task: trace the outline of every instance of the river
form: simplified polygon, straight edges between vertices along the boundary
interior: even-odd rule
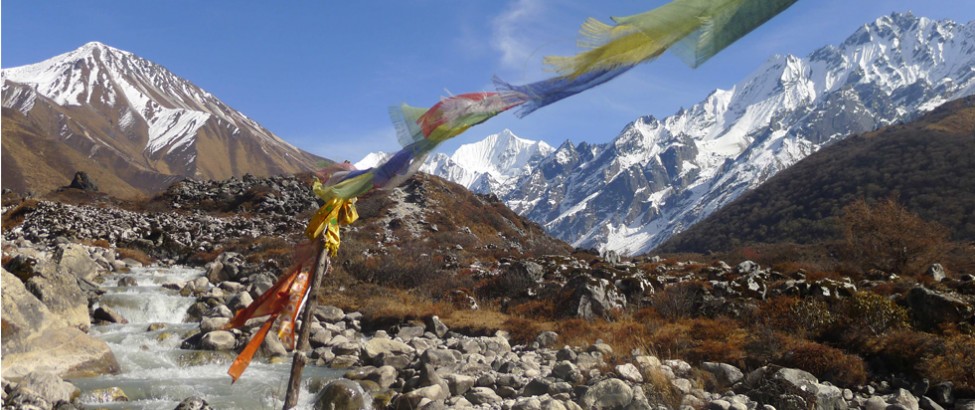
[[[101,288],[106,292],[99,300],[99,305],[113,309],[127,319],[129,323],[92,326],[91,334],[107,342],[122,368],[119,374],[69,380],[83,391],[81,400],[85,408],[114,409],[174,409],[183,399],[193,396],[203,397],[214,409],[281,409],[290,369],[290,359],[284,364],[271,364],[256,358],[239,381],[233,385],[226,372],[236,353],[179,349],[181,341],[198,328],[198,323],[183,323],[188,307],[195,303],[195,298],[180,296],[177,291],[165,288],[162,284],[186,282],[202,275],[202,270],[180,267],[167,268],[149,267],[106,276]],[[313,395],[308,391],[309,386],[340,377],[341,371],[322,367],[306,366],[298,408],[309,408]],[[130,400],[126,402],[107,402],[92,392],[111,387],[119,387]],[[115,285],[124,277],[134,278],[138,286],[119,287]]]

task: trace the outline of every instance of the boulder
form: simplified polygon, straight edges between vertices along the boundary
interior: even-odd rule
[[[635,383],[643,383],[644,379],[640,371],[636,366],[631,363],[623,363],[625,364],[617,365],[615,368],[616,373],[623,379]]]
[[[414,353],[414,349],[405,343],[391,339],[374,338],[362,344],[362,354],[368,359],[373,362],[381,360],[383,356],[399,356],[401,355],[410,356]]]
[[[232,332],[220,330],[217,330],[206,333],[202,338],[200,344],[201,348],[208,350],[224,351],[233,350],[236,346],[236,339]]]
[[[65,244],[59,246],[55,251],[53,259],[59,272],[70,274],[88,280],[94,279],[98,274],[101,269],[95,261],[90,255],[86,247],[78,244]]]
[[[626,298],[612,283],[605,279],[593,277],[587,274],[578,274],[568,281],[561,291],[558,297],[559,303],[559,312],[569,312],[581,318],[592,320],[600,317],[610,318],[612,311],[626,307]]]
[[[487,387],[474,387],[463,396],[471,403],[476,406],[483,405],[487,405],[489,406],[496,405],[502,402],[502,398],[494,391]]]
[[[426,330],[434,334],[439,338],[443,338],[449,330],[447,326],[440,320],[438,316],[435,315],[428,317],[424,320],[426,326]]]
[[[932,290],[922,286],[916,286],[908,292],[906,300],[912,320],[918,328],[926,330],[936,329],[941,323],[956,323],[971,318],[973,314],[973,306],[957,297]]]
[[[619,409],[624,407],[631,403],[633,399],[633,391],[631,387],[621,380],[612,378],[601,381],[590,387],[582,397],[581,403],[584,408],[593,409]]]
[[[313,409],[318,410],[356,410],[366,408],[368,403],[366,394],[360,385],[348,379],[337,379],[327,384],[315,397],[313,401]]]
[[[928,267],[926,272],[926,276],[931,277],[934,281],[939,282],[943,281],[946,277],[946,273],[944,267],[939,263],[935,263]]]
[[[471,376],[459,374],[451,374],[444,377],[452,396],[462,396],[468,392],[475,385],[475,379]]]
[[[93,312],[92,316],[96,321],[101,322],[108,323],[125,324],[129,321],[126,319],[113,309],[106,307],[100,306]]]
[[[318,319],[320,322],[324,322],[331,323],[341,322],[345,316],[344,310],[334,306],[326,305],[324,306],[317,306],[314,312],[314,317]]]
[[[193,396],[185,399],[176,406],[175,410],[214,410],[204,398],[198,397]]]
[[[2,314],[4,325],[2,340],[2,371],[5,378],[21,378],[34,371],[46,371],[62,377],[77,377],[119,372],[119,366],[111,350],[105,342],[90,336],[74,327],[69,326],[26,289],[23,283],[4,269],[2,275]]]
[[[63,380],[53,373],[42,371],[28,373],[18,384],[16,388],[12,393],[13,397],[17,395],[19,391],[26,395],[27,391],[43,398],[50,403],[55,403],[61,401],[69,402],[79,396],[80,390],[69,382]]]
[[[559,338],[558,332],[550,331],[543,331],[536,337],[536,341],[540,348],[549,348],[555,346]]]
[[[820,384],[815,376],[802,370],[772,366],[765,366],[754,371],[747,376],[745,381],[748,397],[760,403],[769,404],[779,409],[786,408],[806,408],[818,410],[847,410],[847,405],[843,397],[843,391],[835,386]]]
[[[88,296],[79,285],[79,277],[61,271],[48,263],[42,263],[34,276],[23,283],[26,289],[44,304],[53,315],[67,326],[75,327],[85,331],[91,326],[88,308]],[[81,249],[87,256],[87,251]]]
[[[82,171],[77,171],[67,188],[71,188],[78,189],[85,191],[97,192],[98,189],[95,183],[91,180],[86,172]]]
[[[700,367],[701,369],[710,373],[714,376],[720,387],[730,387],[744,378],[744,373],[736,367],[725,363],[703,362]]]

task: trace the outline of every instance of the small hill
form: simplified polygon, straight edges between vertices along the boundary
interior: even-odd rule
[[[924,219],[940,223],[951,230],[952,240],[975,241],[975,98],[965,97],[945,104],[911,123],[889,126],[874,132],[853,136],[813,154],[657,248],[658,252],[691,252],[724,251],[749,243],[814,243],[841,237],[836,221],[843,207],[859,198],[873,201],[892,198]]]

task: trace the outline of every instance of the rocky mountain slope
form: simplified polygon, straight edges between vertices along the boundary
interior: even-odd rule
[[[4,187],[22,191],[31,190],[46,192],[68,181],[75,171],[83,170],[103,182],[103,189],[115,195],[124,196],[161,191],[176,180],[188,177],[199,179],[223,179],[248,173],[265,176],[311,170],[323,159],[295,148],[243,114],[230,107],[213,95],[162,67],[128,52],[92,41],[78,49],[35,64],[2,70],[3,132],[3,174],[11,176],[3,179]]]
[[[697,252],[727,250],[732,246],[749,242],[774,243],[782,242],[811,243],[841,238],[838,221],[844,206],[859,198],[880,201],[892,197],[925,220],[936,221],[950,230],[955,241],[975,241],[975,103],[975,96],[947,103],[911,123],[889,126],[877,131],[850,137],[809,156],[726,206],[684,232],[674,236],[659,248],[663,251],[692,251]]]
[[[805,57],[775,56],[729,90],[716,90],[701,102],[663,119],[647,116],[630,123],[611,143],[595,145],[566,143],[539,161],[528,164],[531,171],[497,188],[503,200],[517,212],[543,225],[550,232],[576,246],[615,250],[631,254],[647,252],[804,157],[849,135],[912,119],[947,101],[975,93],[975,22],[964,24],[895,13],[863,26],[841,44],[825,46]],[[446,169],[437,173],[451,178],[452,170]]]

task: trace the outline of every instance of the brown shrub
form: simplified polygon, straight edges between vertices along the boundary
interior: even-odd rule
[[[913,275],[922,273],[930,264],[937,261],[947,250],[948,230],[937,223],[925,221],[891,199],[872,204],[860,199],[846,206],[843,210],[842,224],[846,243],[846,254],[850,261],[865,270],[874,269],[890,272]]]
[[[2,229],[6,231],[10,230],[19,225],[22,224],[27,215],[35,210],[39,201],[35,199],[27,199],[22,201],[12,209],[8,211],[3,215],[2,222]]]
[[[867,291],[859,291],[850,298],[845,299],[841,307],[843,321],[840,325],[844,328],[843,331],[854,333],[862,333],[869,330],[869,336],[877,336],[895,329],[907,328],[909,323],[907,310],[886,297]]]
[[[920,365],[923,374],[931,380],[953,382],[959,393],[966,395],[975,395],[975,335],[968,334],[952,333],[946,338],[943,354],[936,354],[925,360]]]
[[[652,305],[657,312],[663,317],[672,320],[677,320],[695,316],[703,303],[703,298],[705,294],[703,284],[696,281],[686,281],[670,286],[655,294],[652,298]]]
[[[823,300],[812,298],[798,298],[790,296],[781,296],[770,299],[760,306],[758,316],[762,323],[768,328],[788,332],[796,336],[804,338],[818,338],[828,331],[836,322],[836,317],[832,312],[830,307]]]
[[[652,344],[652,350],[657,351],[666,357],[682,358],[691,362],[706,361],[712,361],[723,362],[742,366],[746,357],[745,345],[748,340],[748,332],[735,321],[725,318],[712,319],[702,318],[697,318],[662,324],[653,331],[650,337]]]
[[[873,370],[885,373],[918,376],[919,368],[923,357],[940,356],[944,353],[944,341],[932,334],[905,329],[894,330],[859,347],[864,350],[864,355],[876,359],[872,361],[880,367]]]
[[[797,368],[808,371],[821,379],[830,381],[832,383],[843,386],[852,386],[861,385],[866,382],[867,375],[865,363],[860,357],[848,354],[839,349],[808,341],[797,341],[791,348],[779,361],[784,366]]]
[[[532,320],[519,317],[510,317],[503,323],[503,328],[509,332],[510,340],[517,344],[529,344],[535,340],[539,333],[545,330],[537,321]]]
[[[532,299],[509,307],[507,311],[511,315],[541,319],[553,319],[557,317],[556,307],[551,301],[543,299]]]
[[[144,265],[148,265],[153,263],[153,259],[147,254],[141,250],[137,249],[120,247],[115,249],[121,259],[129,258],[138,261]]]
[[[97,247],[108,249],[111,248],[111,243],[104,239],[96,239],[94,240],[90,239],[86,239],[81,241],[81,243],[88,246]]]

